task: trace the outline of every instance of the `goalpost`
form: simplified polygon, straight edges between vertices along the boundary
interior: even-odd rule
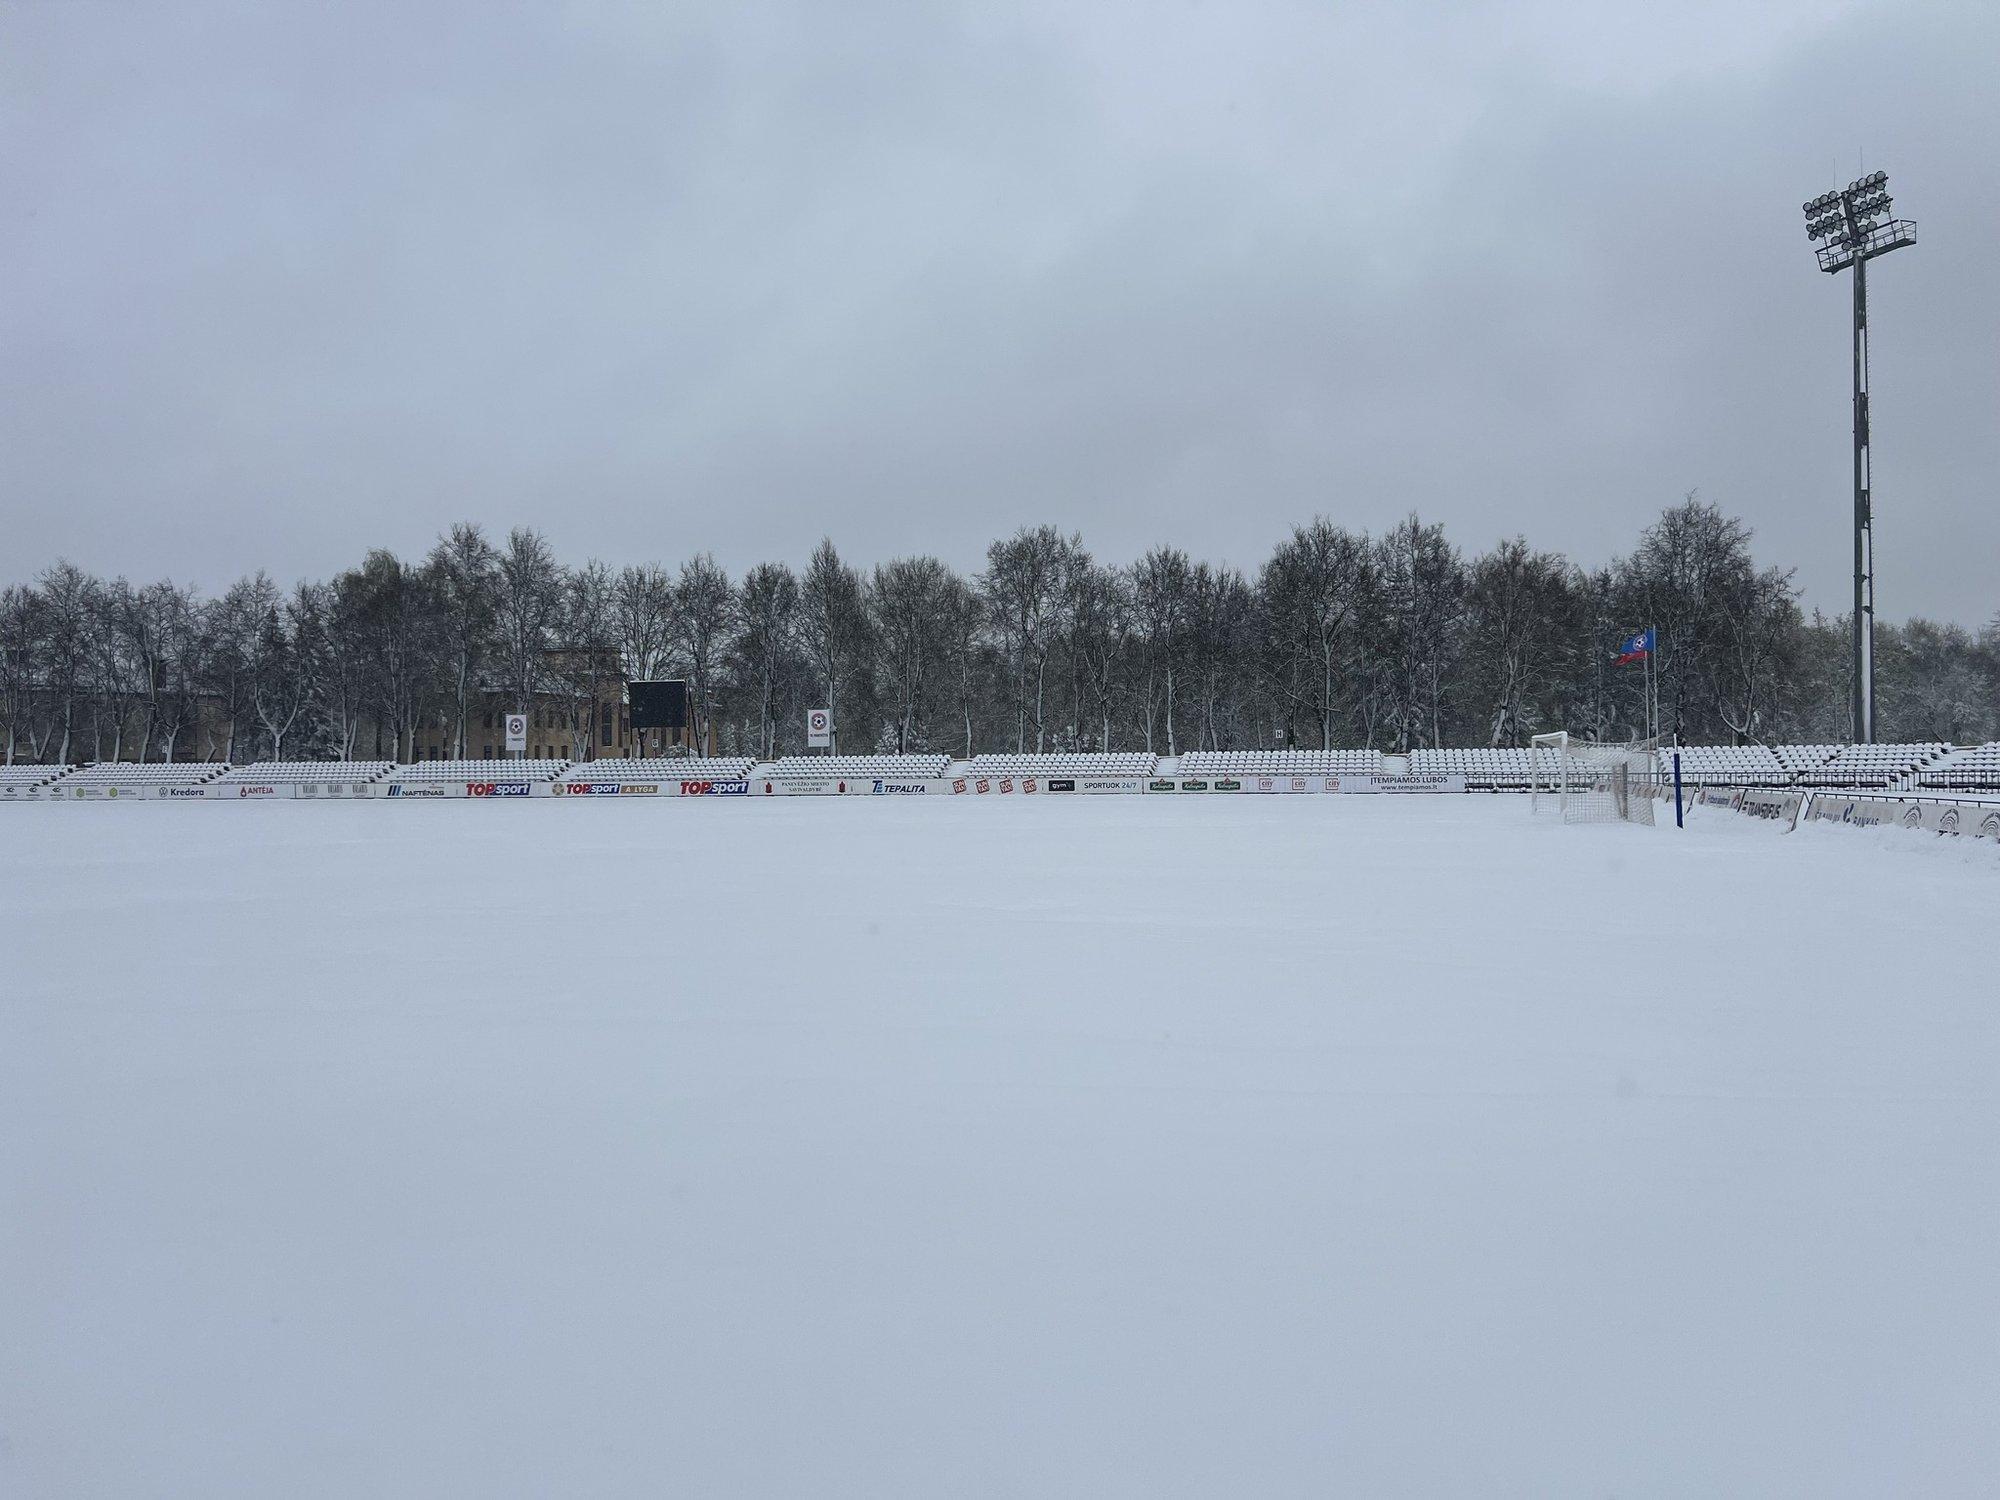
[[[1620,821],[1654,824],[1654,799],[1660,782],[1655,741],[1647,740],[1620,746],[1581,740],[1564,731],[1534,736],[1531,741],[1531,808],[1536,814],[1553,808],[1565,823]]]

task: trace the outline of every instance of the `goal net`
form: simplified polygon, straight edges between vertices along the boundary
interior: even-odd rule
[[[1563,732],[1533,736],[1531,743],[1531,805],[1534,813],[1553,811],[1566,823],[1621,821],[1654,824],[1654,800],[1660,783],[1655,742],[1648,740],[1625,745],[1610,745],[1579,739]]]

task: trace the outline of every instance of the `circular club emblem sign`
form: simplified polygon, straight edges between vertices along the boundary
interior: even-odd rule
[[[810,713],[809,724],[812,731],[816,733],[825,731],[828,726],[828,716],[825,711],[815,710]]]
[[[527,731],[527,717],[523,714],[509,714],[506,718],[506,732],[509,737],[518,738],[524,738]]]

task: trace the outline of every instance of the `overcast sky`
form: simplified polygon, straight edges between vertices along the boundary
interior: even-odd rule
[[[800,560],[823,532],[861,563],[930,551],[971,569],[993,535],[1049,520],[1120,562],[1161,541],[1253,569],[1288,527],[1317,513],[1376,531],[1415,510],[1473,550],[1511,533],[1599,564],[1690,488],[1750,521],[1763,559],[1796,566],[1809,603],[1841,609],[1849,585],[1848,282],[1816,273],[1799,203],[1880,166],[1921,243],[1877,264],[1872,286],[1881,611],[1980,622],[2000,611],[1999,5],[1786,3],[1201,4],[639,3],[152,4],[0,0],[0,578],[23,580],[61,554],[91,569],[222,586],[244,570],[322,577],[379,544],[417,555],[454,519],[542,528],[568,561]]]

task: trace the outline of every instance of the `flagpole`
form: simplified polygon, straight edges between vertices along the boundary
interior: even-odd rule
[[[1657,640],[1656,627],[1649,625],[1647,638],[1648,686],[1650,698],[1651,732],[1649,737],[1657,741],[1659,734],[1659,716],[1658,681],[1656,661],[1657,651]]]

